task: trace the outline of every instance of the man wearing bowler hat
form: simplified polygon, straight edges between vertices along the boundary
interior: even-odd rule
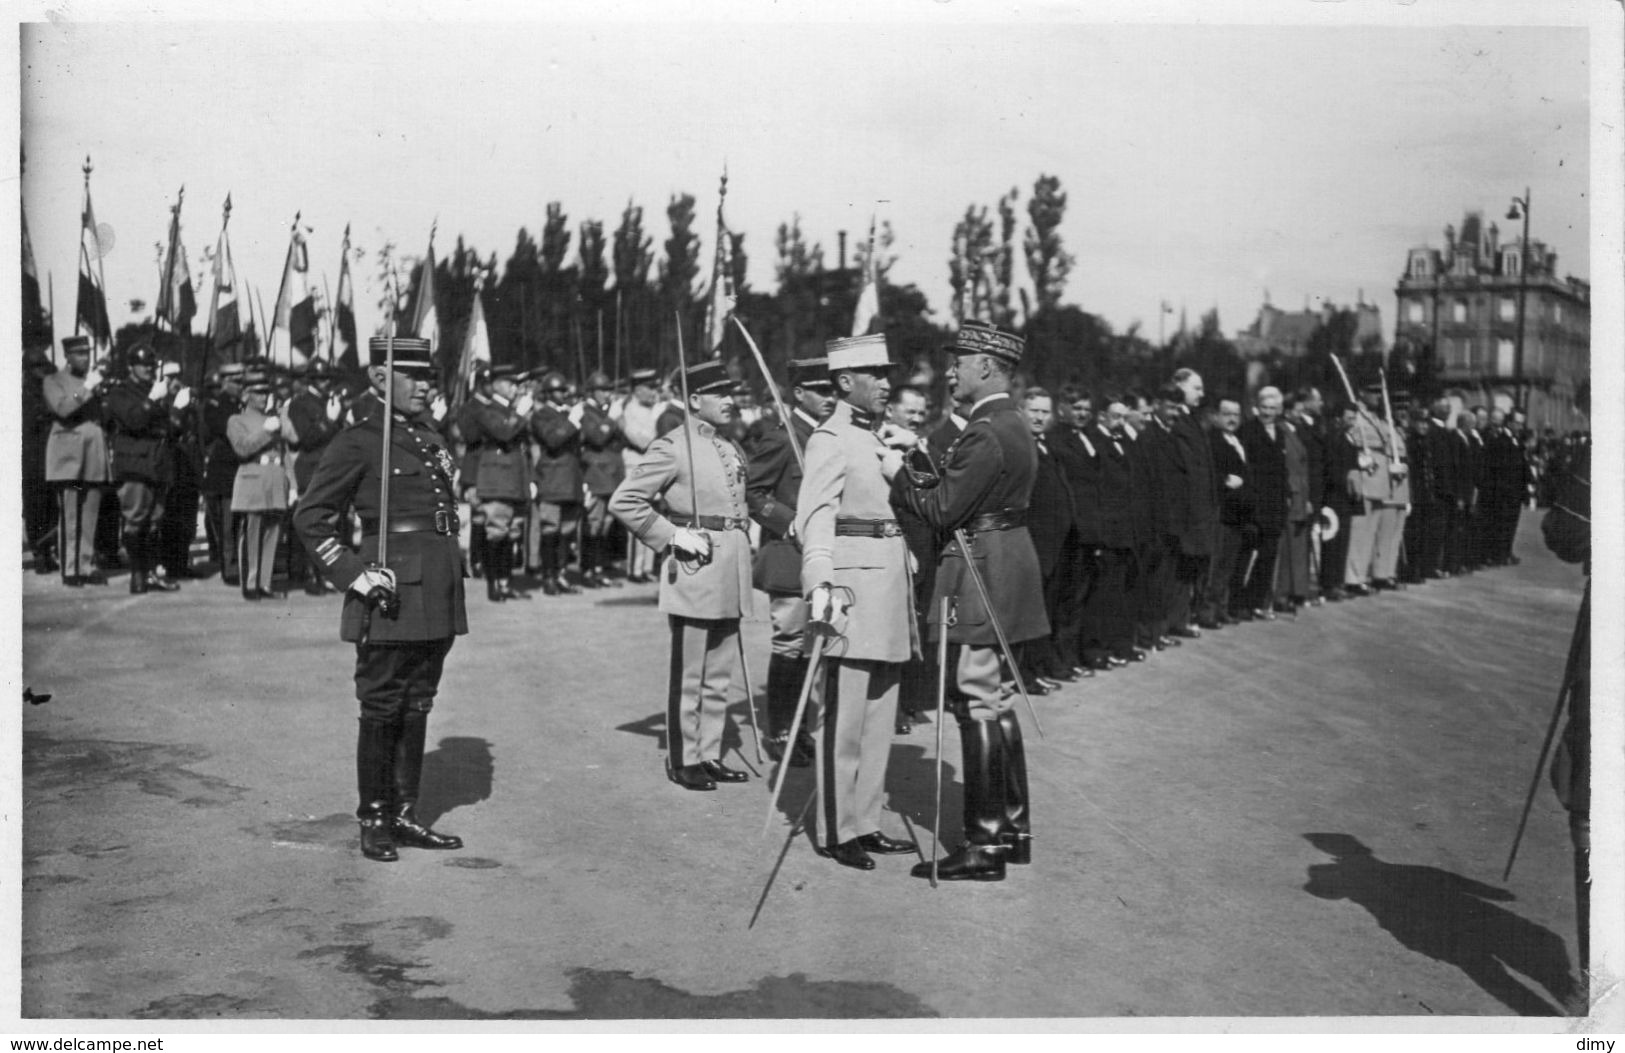
[[[454,637],[467,632],[453,458],[425,414],[433,371],[427,339],[403,337],[393,339],[394,373],[385,367],[389,344],[384,337],[370,340],[368,380],[379,400],[366,418],[340,433],[327,449],[299,506],[294,525],[330,581],[344,592],[340,638],[356,645],[355,683],[360,712],[356,759],[362,853],[371,860],[396,861],[398,846],[432,849],[461,849],[461,839],[431,830],[416,814],[429,714]],[[382,397],[387,388],[393,405],[390,440],[387,566],[379,566],[385,416]],[[345,510],[352,505],[362,522],[363,536],[359,553],[344,547]]]
[[[944,880],[1002,881],[1007,863],[1024,864],[1032,858],[1027,779],[1022,735],[1011,698],[1001,696],[1000,653],[995,616],[1011,646],[1049,635],[1039,561],[1025,525],[1027,506],[1037,469],[1037,452],[1026,422],[1009,395],[1011,378],[1025,347],[1021,337],[968,319],[947,349],[953,357],[947,375],[954,395],[970,401],[966,427],[944,453],[939,482],[905,470],[892,479],[893,501],[916,512],[951,541],[941,551],[930,613],[931,639],[947,632],[949,693],[960,725],[963,764],[965,843],[938,864],[936,874]],[[949,598],[956,612],[949,625],[940,624],[942,599]],[[991,601],[990,610],[966,565],[972,560]],[[931,862],[915,866],[913,876],[931,877]]]
[[[813,719],[819,804],[816,817],[821,852],[844,866],[868,871],[876,866],[869,853],[890,854],[916,851],[914,842],[887,837],[879,828],[902,665],[918,652],[908,547],[890,504],[890,479],[900,472],[903,457],[889,442],[911,449],[917,441],[913,431],[887,424],[884,439],[875,431],[889,394],[889,361],[884,334],[838,339],[827,343],[828,370],[839,400],[807,442],[805,474],[798,497],[794,528],[802,543],[801,580],[813,617],[828,620],[829,637],[823,692]]]
[[[608,510],[641,542],[669,554],[659,585],[659,608],[668,615],[672,634],[670,676],[666,717],[669,779],[686,790],[714,791],[717,782],[745,782],[747,775],[720,763],[729,687],[740,676],[739,623],[753,612],[745,456],[720,430],[733,419],[732,381],[722,361],[710,360],[687,367],[688,413],[682,425],[652,442],[644,458],[611,496]],[[656,510],[656,499],[664,499],[666,514]]]

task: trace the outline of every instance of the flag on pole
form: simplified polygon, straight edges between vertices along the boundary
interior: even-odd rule
[[[470,317],[452,384],[452,405],[458,405],[465,401],[472,387],[472,375],[481,364],[489,364],[491,360],[490,339],[482,302],[482,292],[486,274],[482,269],[477,275]]]
[[[288,362],[289,366],[306,364],[314,351],[316,339],[316,310],[308,280],[309,260],[305,235],[309,229],[301,227],[299,214],[296,214],[277,303],[271,320],[270,335],[274,347],[274,334],[279,328],[288,333],[290,344]]]
[[[94,215],[89,188],[90,165],[87,157],[85,172],[85,188],[82,218],[75,333],[87,332],[98,350],[107,349],[111,343],[111,329],[107,311],[105,289],[101,279],[100,259],[105,250]]]
[[[243,332],[237,293],[237,283],[227,231],[231,209],[229,192],[224,207],[224,216],[213,262],[213,277],[211,301],[206,327],[211,349],[227,362],[241,360],[241,344]]]
[[[734,312],[737,302],[728,250],[730,239],[723,212],[727,183],[726,168],[721,179],[717,211],[716,240],[713,265],[711,294],[707,305],[707,345],[712,357],[721,357],[723,342],[727,332],[727,321]]]
[[[169,323],[172,332],[184,334],[189,333],[191,321],[196,312],[195,297],[184,247],[181,241],[179,220],[184,190],[184,186],[173,209],[167,254],[164,264],[156,311],[157,317]]]
[[[855,311],[851,336],[868,336],[874,323],[880,320],[881,312],[879,298],[879,278],[876,254],[875,222],[872,216],[865,258],[860,280],[860,290]]]
[[[333,356],[339,368],[346,370],[356,370],[360,368],[353,298],[353,286],[350,271],[350,228],[347,223],[344,236],[338,291],[334,306],[335,318],[333,345]]]
[[[435,291],[435,280],[436,264],[433,246],[434,230],[432,226],[427,254],[423,262],[412,300],[411,323],[411,335],[429,340],[432,361],[437,358],[440,340]]]
[[[41,298],[37,273],[25,216],[21,219],[21,264],[22,346],[25,350],[37,347],[48,347],[52,342]]]

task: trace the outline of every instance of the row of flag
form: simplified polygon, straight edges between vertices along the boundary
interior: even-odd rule
[[[318,350],[318,314],[309,276],[308,228],[296,213],[274,311],[259,317],[269,323],[265,355],[276,362],[276,333],[286,334],[285,364],[306,365]],[[210,350],[222,361],[240,360],[245,332],[242,317],[245,305],[253,326],[254,312],[246,287],[240,287],[228,239],[232,201],[228,193],[212,262],[211,293],[205,331]],[[90,335],[99,355],[112,345],[101,259],[111,247],[111,229],[96,223],[90,194],[90,161],[86,159],[74,332]],[[156,318],[173,333],[189,333],[197,310],[196,295],[181,235],[182,188],[172,209],[168,240],[161,264]],[[728,323],[738,304],[730,249],[734,241],[723,214],[727,179],[724,171],[719,195],[712,289],[706,310],[707,347],[713,356],[721,355]],[[350,258],[350,227],[345,226],[338,289],[330,322],[327,361],[338,368],[359,367]],[[404,314],[392,320],[398,331],[428,338],[438,358],[439,328],[436,308],[434,232],[431,227],[428,250]],[[490,339],[480,294],[486,275],[478,275],[471,317],[451,375],[453,402],[466,398],[476,366],[492,362]],[[25,346],[30,346],[30,334],[45,331],[39,284],[25,217],[22,223],[22,297]],[[865,335],[880,318],[879,283],[873,221],[851,335]]]

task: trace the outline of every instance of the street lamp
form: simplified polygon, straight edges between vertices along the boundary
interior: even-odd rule
[[[1523,365],[1525,314],[1525,302],[1529,261],[1528,245],[1529,240],[1530,191],[1527,186],[1523,198],[1514,196],[1507,215],[1508,220],[1522,219],[1522,237],[1520,243],[1520,256],[1519,279],[1513,372],[1516,408],[1521,412],[1527,412],[1523,382]]]

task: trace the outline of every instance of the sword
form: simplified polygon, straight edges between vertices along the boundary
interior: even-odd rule
[[[760,733],[756,717],[752,680],[742,634],[735,633],[739,649],[741,669],[746,697],[756,759],[758,765],[764,764],[760,743]]]
[[[386,577],[389,585],[370,590],[366,598],[367,623],[363,628],[363,641],[370,635],[371,616],[375,608],[387,618],[393,618],[400,609],[394,574],[389,568],[387,561],[390,512],[391,449],[392,443],[395,374],[394,369],[394,350],[395,322],[392,309],[386,328],[386,373],[383,402],[384,411],[380,465],[380,507],[377,558],[374,567]],[[391,291],[393,304],[395,294],[392,286]]]
[[[744,337],[762,373],[764,381],[780,419],[784,424],[789,442],[799,468],[805,472],[804,455],[791,423],[791,419],[759,347],[743,324],[735,314],[729,316]]]
[[[999,620],[979,571],[976,567],[963,528],[955,528],[954,533],[967,567],[985,608],[1003,654],[1010,666],[1019,692],[1041,738],[1046,737],[1040,720],[1028,694],[1018,663]]]
[[[790,729],[784,759],[780,763],[779,777],[772,793],[764,825],[763,837],[771,830],[771,823],[789,768],[789,753],[794,747],[808,700],[820,669],[827,636],[822,633],[815,633],[809,662]]]
[[[938,850],[939,845],[942,792],[942,756],[947,674],[948,630],[950,623],[950,599],[944,596],[941,603],[941,618],[939,630],[939,669],[936,716],[935,791],[935,806],[933,822],[930,883],[932,888],[937,888]]]

